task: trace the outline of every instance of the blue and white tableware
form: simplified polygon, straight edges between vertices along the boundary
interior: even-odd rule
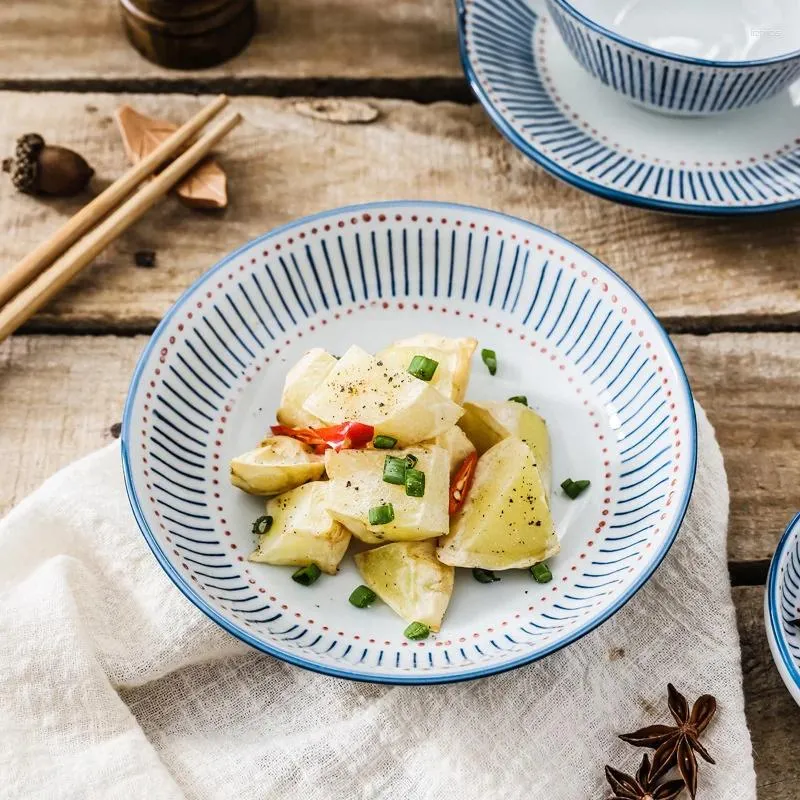
[[[800,206],[800,106],[793,105],[790,91],[784,91],[757,105],[727,114],[700,117],[656,115],[628,101],[622,93],[596,80],[576,62],[542,3],[531,0],[459,0],[461,58],[472,88],[496,126],[516,147],[554,175],[582,189],[618,202],[669,211],[697,214],[751,214]],[[671,77],[664,92],[672,95]],[[681,97],[683,84],[679,82],[676,97]]]
[[[798,514],[785,531],[771,562],[765,597],[765,619],[768,642],[777,668],[787,688],[800,706],[800,514]]]
[[[335,676],[387,683],[440,683],[489,675],[529,663],[573,642],[614,614],[646,582],[672,545],[688,504],[695,474],[696,432],[691,392],[675,349],[647,306],[617,274],[574,244],[529,222],[477,208],[442,203],[393,202],[343,208],[299,220],[260,237],[223,259],[179,299],[158,327],[136,367],[124,415],[122,443],[126,484],[135,516],[155,556],[179,589],[215,622],[254,647],[292,663]],[[229,459],[253,447],[273,422],[287,370],[312,346],[340,353],[353,343],[374,351],[414,332],[477,337],[481,346],[495,350],[500,365],[493,378],[477,356],[468,396],[480,400],[524,394],[548,422],[552,441],[554,484],[570,477],[592,480],[590,489],[573,502],[556,489],[551,506],[563,549],[551,562],[552,583],[536,584],[527,571],[509,571],[490,590],[459,569],[455,591],[441,631],[423,642],[408,642],[402,621],[383,604],[360,610],[347,603],[349,594],[361,581],[350,556],[339,573],[305,587],[291,581],[291,569],[247,562],[255,543],[251,522],[263,513],[263,502],[229,485]]]
[[[717,114],[754,105],[783,92],[800,76],[800,3],[792,0],[594,0],[547,0],[547,6],[561,35],[573,56],[591,75],[635,103],[659,112],[697,116]]]

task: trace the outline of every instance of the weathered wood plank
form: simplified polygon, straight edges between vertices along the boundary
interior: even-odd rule
[[[372,101],[382,114],[377,123],[338,125],[298,115],[291,100],[240,98],[233,103],[247,119],[222,147],[221,160],[230,177],[231,205],[224,214],[193,212],[169,198],[106,250],[94,266],[37,318],[35,325],[80,326],[84,329],[148,331],[187,285],[224,254],[271,227],[311,212],[369,200],[415,198],[456,201],[491,207],[532,220],[567,236],[612,265],[639,290],[668,325],[677,330],[708,330],[728,326],[767,327],[800,325],[800,214],[771,215],[757,219],[689,219],[622,207],[565,186],[529,163],[496,133],[480,108],[441,103],[426,106],[400,101]],[[150,115],[183,120],[204,101],[184,96],[133,96],[1,93],[0,142],[8,151],[19,133],[32,130],[83,153],[97,171],[95,186],[101,187],[126,168],[122,146],[109,114],[126,100]],[[0,219],[5,235],[0,243],[0,263],[5,267],[21,257],[79,207],[81,199],[47,201],[16,194],[7,180],[0,180]],[[158,266],[150,271],[133,267],[133,253],[142,247],[157,250]]]
[[[759,800],[793,800],[798,796],[797,788],[800,778],[800,759],[796,756],[800,750],[800,711],[785,687],[772,661],[766,637],[763,613],[763,587],[740,587],[733,590],[733,597],[736,606],[741,647],[745,697],[745,709],[752,739]]]
[[[769,558],[786,525],[800,507],[800,403],[800,334],[734,334],[673,337],[684,363],[694,392],[715,427],[725,460],[730,490],[729,558],[736,562],[763,561]]]
[[[10,339],[0,346],[0,502],[0,517],[60,467],[112,441],[110,426],[119,421],[130,378],[137,357],[146,342],[146,338],[23,336]]]
[[[764,566],[788,520],[800,506],[800,407],[800,333],[783,334],[721,334],[704,337],[683,335],[674,337],[698,397],[714,423],[726,459],[731,495],[731,511],[728,555],[734,566],[759,561],[762,569],[747,574],[763,580]],[[0,428],[0,514],[10,508],[57,468],[109,441],[108,427],[120,419],[123,401],[135,360],[147,337],[102,337],[18,336],[0,346],[0,406],[3,410]]]
[[[55,5],[49,0],[28,0],[23,3],[0,3],[0,28],[3,32],[3,47],[0,53],[0,83],[16,80],[64,81],[97,80],[132,84],[153,79],[186,83],[188,77],[207,82],[211,79],[235,77],[237,81],[300,79],[372,78],[409,79],[433,77],[462,78],[457,51],[454,3],[450,0],[400,0],[390,3],[377,3],[370,0],[264,0],[258,3],[260,25],[250,45],[243,53],[226,64],[199,72],[169,71],[145,60],[130,46],[123,33],[116,1],[76,0]]]

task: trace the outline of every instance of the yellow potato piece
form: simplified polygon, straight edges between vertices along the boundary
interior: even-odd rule
[[[349,532],[325,511],[329,486],[328,481],[314,481],[267,501],[266,513],[274,518],[271,529],[260,537],[258,548],[248,557],[250,561],[285,566],[304,566],[314,563],[325,573],[334,574],[347,549],[351,537]]]
[[[281,399],[281,404],[276,414],[278,421],[283,425],[291,427],[318,427],[321,423],[320,419],[303,410],[303,405],[307,398],[319,385],[336,364],[337,358],[320,348],[314,348],[306,353],[287,374]]]
[[[447,451],[450,461],[450,472],[451,476],[458,468],[466,457],[476,450],[475,448],[464,432],[458,426],[454,426],[434,439],[422,443],[422,446],[429,446],[433,445],[441,447]]]
[[[315,455],[309,447],[292,438],[283,436],[276,436],[265,439],[259,448],[241,455],[230,462],[230,480],[233,485],[251,494],[260,495],[273,495],[290,490],[310,481],[320,479],[324,472],[324,460],[322,456]]]
[[[430,384],[442,394],[457,403],[461,403],[465,397],[469,379],[471,359],[477,346],[477,340],[470,338],[449,338],[431,334],[422,334],[417,336],[395,342],[388,348],[378,353],[377,358],[399,371],[406,371],[415,355],[422,355],[437,361],[438,365]]]
[[[428,625],[433,632],[439,630],[453,590],[454,580],[454,569],[439,562],[435,554],[435,543],[431,541],[394,543],[356,554],[354,559],[365,583],[396,613],[408,623],[417,621]]]
[[[453,426],[462,413],[461,407],[442,395],[428,383],[418,379],[406,372],[395,370],[357,346],[352,346],[340,359],[302,406],[304,411],[322,420],[329,425],[352,421],[373,425],[376,433],[394,437],[401,446],[413,444],[436,436]]]
[[[520,403],[511,401],[494,401],[481,404],[511,435],[523,440],[532,449],[542,480],[548,498],[551,490],[551,454],[549,434],[545,420],[532,409]]]
[[[472,443],[480,456],[499,442],[511,435],[510,431],[505,428],[486,408],[479,404],[468,402],[463,404],[464,413],[457,423]]]
[[[441,541],[437,554],[441,562],[454,566],[499,570],[528,567],[558,553],[559,545],[540,476],[531,449],[520,439],[509,437],[488,450],[478,461],[472,486],[463,507],[452,519],[450,534]]]
[[[405,450],[344,450],[337,453],[329,449],[324,459],[331,486],[327,508],[331,515],[364,542],[373,544],[388,541],[405,541],[435,538],[445,535],[449,529],[448,503],[449,493],[449,460],[447,452],[439,446],[426,447],[412,447]],[[387,456],[404,457],[410,453],[418,459],[415,468],[425,473],[425,490],[423,498],[405,495],[405,486],[387,483],[383,479],[384,462]],[[368,517],[369,509],[387,503],[392,503],[395,517],[392,522],[381,525],[370,525]]]

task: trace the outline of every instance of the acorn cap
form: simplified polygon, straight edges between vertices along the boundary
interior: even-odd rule
[[[43,137],[36,133],[29,133],[19,137],[16,143],[14,160],[8,165],[5,161],[2,168],[10,173],[12,183],[17,190],[23,192],[34,192],[38,173],[38,157],[45,144]]]

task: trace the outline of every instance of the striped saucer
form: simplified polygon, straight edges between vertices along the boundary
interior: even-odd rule
[[[757,213],[800,206],[800,107],[795,107],[790,90],[752,107],[702,118],[664,116],[633,105],[618,91],[595,80],[572,56],[545,8],[544,0],[458,0],[461,60],[474,92],[501,133],[530,158],[561,179],[584,190],[621,203],[674,212],[711,215]]]
[[[683,518],[693,485],[696,453],[694,407],[685,374],[669,339],[643,301],[609,268],[567,240],[530,223],[490,211],[444,203],[395,202],[343,208],[299,220],[256,239],[219,262],[179,299],[155,332],[135,370],[123,419],[122,448],[126,484],[135,517],[156,558],[180,591],[218,624],[250,645],[292,663],[335,676],[386,683],[439,683],[483,676],[520,666],[570,644],[614,614],[648,579],[671,546]],[[362,611],[347,603],[349,594],[361,581],[349,556],[338,573],[304,588],[291,580],[291,570],[246,561],[255,544],[251,522],[263,512],[263,502],[229,485],[228,460],[257,443],[273,421],[286,371],[312,346],[340,353],[353,343],[374,351],[414,332],[476,337],[499,356],[494,378],[476,357],[468,396],[480,401],[525,394],[550,424],[555,485],[568,477],[591,480],[591,489],[573,502],[557,489],[550,500],[562,550],[551,562],[552,583],[539,585],[523,570],[505,572],[500,582],[484,586],[462,569],[441,632],[418,644],[403,638],[404,623],[382,603]]]

